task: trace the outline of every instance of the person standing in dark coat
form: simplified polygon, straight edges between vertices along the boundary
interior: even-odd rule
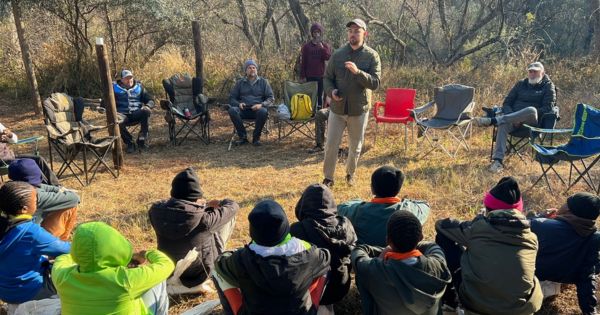
[[[357,236],[349,219],[337,215],[337,207],[332,192],[327,186],[320,184],[314,184],[306,188],[296,206],[295,211],[296,216],[299,221],[291,225],[290,233],[296,237],[314,244],[318,247],[328,249],[331,255],[331,270],[328,276],[328,282],[321,301],[321,305],[329,305],[338,302],[346,295],[349,290],[351,282],[350,272],[351,268],[350,255],[357,240]]]
[[[264,200],[255,205],[248,217],[252,242],[236,251],[223,253],[216,261],[213,276],[225,314],[245,314],[300,315],[317,314],[326,275],[330,268],[330,255],[328,250],[319,248],[290,234],[290,226],[283,208],[274,200]]]
[[[577,295],[580,309],[583,315],[597,314],[597,275],[600,271],[600,235],[596,227],[596,220],[600,213],[600,198],[596,195],[589,193],[581,192],[568,197],[566,203],[559,209],[531,219],[531,230],[538,236],[539,246],[537,254],[535,272],[540,281],[549,281],[561,283],[575,284],[577,288]]]
[[[323,152],[325,133],[325,127],[329,113],[329,108],[323,106],[323,78],[325,71],[326,62],[331,57],[332,49],[330,45],[323,41],[324,30],[323,26],[318,23],[313,23],[310,29],[312,39],[303,45],[301,51],[301,57],[300,74],[301,80],[311,81],[317,82],[318,90],[317,104],[315,114],[315,122],[316,144],[314,148],[309,151],[312,153]]]
[[[235,216],[239,210],[239,205],[230,199],[206,201],[200,186],[200,182],[196,173],[193,168],[188,168],[175,176],[173,180],[170,199],[157,202],[152,205],[149,211],[149,218],[157,237],[158,243],[158,249],[165,253],[175,262],[184,258],[189,251],[195,248],[199,253],[197,260],[189,266],[180,278],[182,285],[190,289],[181,292],[169,291],[173,293],[196,293],[207,290],[202,284],[208,279],[214,266],[214,262],[219,255],[224,252],[226,244],[232,233],[235,223]]]

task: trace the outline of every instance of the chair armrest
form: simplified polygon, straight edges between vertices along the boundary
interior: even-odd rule
[[[535,127],[525,124],[522,126],[529,128],[531,131],[540,133],[549,134],[557,134],[570,133],[574,130],[572,129],[567,129],[569,128],[561,129],[546,129]]]
[[[416,108],[412,109],[411,111],[417,115],[422,113],[428,110],[434,106],[434,101],[431,101],[426,104]]]
[[[379,109],[383,107],[384,109],[385,107],[385,102],[379,102],[379,101],[375,103],[373,109],[373,113],[374,117],[379,117]]]
[[[44,139],[46,137],[42,136],[35,136],[26,138],[22,139],[20,139],[14,144],[18,145],[21,145],[30,143],[37,142]]]
[[[415,120],[418,123],[423,121],[423,117],[418,117],[423,114],[429,110],[430,109],[434,107],[434,101],[430,101],[430,102],[426,104],[419,107],[415,108],[411,110],[411,115]]]

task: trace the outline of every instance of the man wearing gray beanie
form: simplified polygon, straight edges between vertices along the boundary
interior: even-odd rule
[[[253,145],[257,146],[261,145],[260,139],[263,129],[268,117],[268,107],[273,104],[274,98],[272,88],[267,80],[258,76],[258,64],[253,60],[249,59],[244,64],[245,77],[237,81],[230,93],[229,102],[230,107],[228,111],[231,120],[235,127],[239,139],[235,145],[243,145],[249,143],[243,121],[245,119],[250,119],[255,120],[255,127],[253,133]]]
[[[531,220],[531,230],[537,235],[539,242],[539,247],[536,260],[536,275],[540,281],[549,281],[576,285],[579,305],[582,314],[597,314],[596,283],[596,278],[600,270],[600,235],[596,227],[596,220],[600,213],[600,197],[595,194],[584,192],[572,194],[558,210],[551,210],[534,216]]]

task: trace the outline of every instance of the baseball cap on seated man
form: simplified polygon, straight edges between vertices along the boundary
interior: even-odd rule
[[[367,26],[365,22],[365,21],[361,20],[363,19],[356,18],[346,24],[346,27],[350,27],[351,25],[355,25],[359,27],[366,31],[367,30]]]
[[[126,70],[122,70],[121,74],[121,78],[132,77],[133,77],[133,74],[131,70],[124,69]]]
[[[529,64],[527,68],[528,72],[530,70],[540,71],[544,71],[544,67],[542,63],[540,62],[536,62]]]

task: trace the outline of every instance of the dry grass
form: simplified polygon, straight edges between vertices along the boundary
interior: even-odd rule
[[[246,217],[254,204],[263,198],[272,198],[282,204],[291,221],[295,221],[293,209],[304,188],[310,184],[321,180],[322,155],[309,155],[305,150],[314,144],[299,137],[278,144],[275,133],[264,141],[265,145],[259,149],[251,146],[239,147],[227,153],[227,144],[232,128],[225,113],[214,110],[214,143],[208,146],[192,140],[177,148],[168,144],[165,124],[160,110],[156,110],[151,121],[152,148],[142,154],[127,155],[125,159],[126,166],[117,181],[104,172],[88,187],[82,187],[72,178],[63,179],[63,185],[80,190],[82,199],[79,221],[101,220],[109,223],[123,233],[138,250],[155,247],[155,236],[147,218],[147,209],[152,202],[169,197],[171,177],[189,165],[195,167],[200,175],[204,192],[208,198],[232,198],[241,205],[238,223],[228,246],[234,248],[241,246],[249,240]],[[522,162],[517,158],[511,159],[502,175],[491,175],[487,171],[491,129],[475,130],[470,140],[471,150],[460,154],[454,161],[439,152],[420,158],[416,154],[423,146],[414,140],[406,153],[403,149],[402,130],[394,127],[387,129],[387,137],[382,137],[374,144],[372,123],[368,130],[366,149],[360,161],[356,176],[357,184],[352,188],[343,182],[344,167],[339,163],[336,173],[337,183],[333,189],[337,203],[354,198],[370,199],[370,173],[383,164],[391,164],[401,168],[408,177],[400,195],[429,201],[432,209],[431,217],[424,227],[427,239],[434,238],[434,221],[450,216],[465,219],[472,218],[480,207],[483,193],[503,175],[513,175],[518,179],[523,190],[530,187],[538,172],[538,166],[532,162]],[[8,106],[9,101],[0,99],[2,123],[12,128],[22,137],[45,133],[41,120],[26,113],[22,102]],[[564,194],[549,194],[543,185],[539,185],[525,193],[526,208],[532,210],[557,207],[566,199]],[[578,312],[575,290],[569,286],[555,301],[547,302],[540,314],[569,314]],[[478,88],[478,104],[488,104],[501,101],[500,94],[507,88],[494,85],[493,88]],[[177,314],[203,301],[217,297],[212,295],[204,297],[183,297],[172,301],[171,313]],[[359,300],[355,289],[345,300],[336,306],[338,314],[360,314]],[[572,90],[573,99],[565,99],[565,104],[573,104],[585,95]],[[427,97],[420,93],[419,98],[423,102]],[[47,155],[45,143],[41,154]],[[585,190],[582,185],[574,190]],[[102,117],[96,116],[95,120],[102,121]],[[497,76],[501,69],[494,69]],[[515,70],[513,76],[520,76]],[[473,82],[465,78],[466,83]]]

